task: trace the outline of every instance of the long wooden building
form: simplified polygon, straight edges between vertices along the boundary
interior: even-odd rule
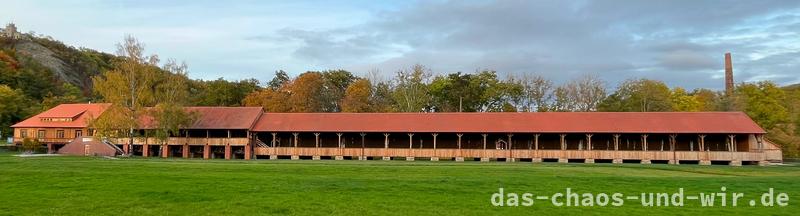
[[[721,163],[733,165],[752,164],[764,164],[783,161],[780,148],[764,138],[765,131],[744,113],[737,112],[591,112],[493,113],[264,113],[260,107],[189,107],[185,109],[198,114],[198,120],[162,145],[148,135],[150,121],[142,120],[137,137],[132,140],[125,138],[107,140],[125,153],[147,157],[163,157],[245,159],[280,159],[390,160],[399,158],[406,160],[503,161],[611,163],[633,162],[637,163],[702,164]],[[89,120],[101,115],[110,104],[63,104],[14,125],[14,141],[19,143],[26,138],[37,139],[53,152],[80,135],[93,135]]]

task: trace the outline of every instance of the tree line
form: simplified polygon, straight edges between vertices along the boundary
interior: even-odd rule
[[[100,134],[122,137],[136,137],[137,119],[147,116],[153,120],[151,136],[164,137],[178,133],[180,128],[192,122],[193,114],[183,112],[183,106],[261,106],[267,112],[591,112],[595,111],[614,112],[652,112],[743,111],[769,132],[768,139],[780,144],[787,156],[797,156],[800,139],[800,85],[781,87],[770,81],[737,84],[733,95],[727,95],[722,91],[701,88],[689,90],[679,87],[671,88],[662,81],[642,78],[629,79],[612,88],[596,74],[585,74],[559,84],[541,75],[529,73],[500,77],[494,70],[481,70],[469,73],[458,72],[443,74],[434,72],[423,65],[414,65],[395,71],[391,77],[382,77],[380,71],[371,71],[361,76],[345,70],[308,71],[293,77],[283,70],[278,70],[272,79],[262,84],[256,79],[230,81],[222,79],[210,80],[194,80],[188,78],[186,65],[170,60],[162,63],[156,55],[145,56],[143,45],[134,38],[128,37],[118,48],[117,56],[101,74],[92,77],[93,88],[90,95],[81,95],[80,91],[66,85],[49,87],[56,89],[48,96],[25,93],[24,84],[10,85],[5,83],[26,82],[30,79],[53,79],[46,76],[0,80],[0,106],[25,103],[25,98],[43,104],[90,101],[114,103],[107,120],[98,119],[93,123]],[[35,113],[16,111],[12,109],[0,109],[16,116],[2,113],[4,124],[8,125]],[[0,65],[0,71],[17,67],[5,60]],[[0,52],[0,60],[9,59]]]

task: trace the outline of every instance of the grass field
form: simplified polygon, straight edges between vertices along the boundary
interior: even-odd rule
[[[744,167],[681,165],[610,165],[503,163],[454,162],[352,161],[223,161],[144,159],[111,159],[74,157],[42,157],[20,158],[5,152],[0,155],[0,215],[224,215],[262,214],[293,215],[490,215],[504,214],[525,215],[601,214],[710,215],[797,215],[800,196],[800,167]],[[788,193],[790,200],[787,207],[749,207],[742,200],[739,207],[700,207],[697,202],[686,201],[686,207],[643,207],[639,202],[628,201],[621,207],[555,207],[548,201],[535,201],[532,207],[493,207],[490,201],[490,196],[502,186],[506,192],[527,192],[542,196],[564,191],[568,187],[577,192],[638,194],[642,192],[674,192],[682,186],[687,194],[705,192],[719,192],[721,186],[726,186],[728,191],[745,193],[744,201],[756,198],[771,187],[776,191]]]

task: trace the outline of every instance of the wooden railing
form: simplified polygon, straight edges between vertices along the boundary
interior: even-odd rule
[[[238,146],[245,145],[249,142],[247,138],[196,138],[174,137],[170,137],[167,142],[168,145],[182,145],[186,144],[191,145],[203,145],[207,144],[212,145],[224,145],[228,144]],[[144,145],[142,144],[157,145],[162,143],[155,138],[134,138],[133,145]],[[117,144],[125,144],[129,143],[129,138],[117,138],[111,140]]]
[[[64,144],[72,142],[75,139],[73,138],[29,138],[29,139],[38,141],[41,143],[55,143]],[[25,138],[18,137],[14,137],[12,142],[19,143],[23,142]]]
[[[616,159],[633,160],[709,160],[730,161],[734,160],[749,161],[761,161],[773,158],[780,158],[780,151],[770,152],[731,152],[713,151],[709,152],[689,151],[636,151],[582,150],[523,150],[517,149],[511,150],[485,149],[435,149],[367,148],[324,148],[302,147],[295,148],[291,147],[258,147],[254,149],[256,155],[286,155],[309,156],[358,156],[381,157],[440,157],[445,158],[449,157],[486,158],[534,158],[557,159],[561,158],[568,159],[604,159],[611,160]]]

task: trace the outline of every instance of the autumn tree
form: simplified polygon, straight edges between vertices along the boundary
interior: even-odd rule
[[[362,112],[372,112],[374,104],[371,102],[372,94],[372,86],[368,79],[359,79],[351,84],[346,90],[345,95],[341,103],[342,108],[342,112],[353,112],[357,113]]]
[[[323,91],[324,89],[325,80],[320,72],[307,72],[300,75],[288,85],[287,90],[289,94],[288,103],[291,112],[325,112],[325,107],[324,98],[325,96]]]
[[[122,44],[118,44],[117,55],[121,57],[115,62],[113,69],[104,72],[100,75],[93,77],[94,91],[102,97],[104,102],[112,103],[111,107],[101,116],[91,121],[91,126],[97,130],[96,136],[105,137],[129,137],[129,143],[133,143],[135,129],[139,127],[143,115],[151,115],[157,122],[168,121],[159,119],[165,115],[149,113],[146,108],[160,105],[159,112],[171,112],[172,116],[176,112],[183,112],[182,106],[186,99],[188,94],[185,82],[185,64],[177,65],[174,61],[170,61],[162,67],[158,65],[160,61],[156,55],[144,55],[144,45],[131,36],[127,36]],[[165,123],[158,123],[160,127],[167,127]],[[123,129],[128,131],[120,133]],[[168,105],[170,110],[166,111]]]
[[[412,66],[409,70],[398,70],[394,79],[394,90],[392,94],[392,97],[396,104],[396,110],[400,112],[424,112],[429,105],[431,98],[428,92],[428,80],[431,76],[431,71],[420,64]]]
[[[268,88],[261,90],[252,92],[246,96],[243,100],[242,104],[245,106],[258,106],[263,107],[266,112],[273,112],[277,113],[282,112],[289,112],[291,108],[288,103],[289,95],[287,92],[279,90],[275,90]]]

